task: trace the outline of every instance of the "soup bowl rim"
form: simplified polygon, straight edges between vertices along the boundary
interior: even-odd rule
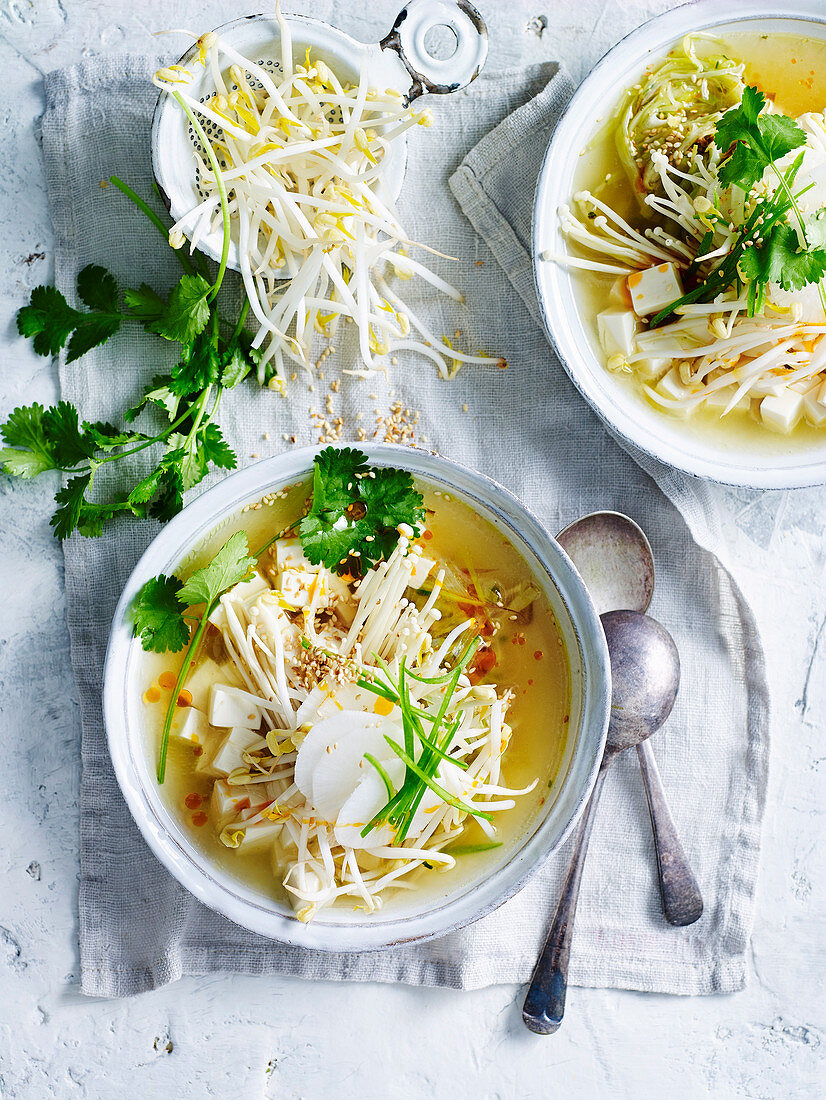
[[[124,588],[113,617],[103,674],[103,713],[110,756],[122,793],[143,837],[164,866],[197,900],[242,926],[279,942],[328,951],[363,951],[436,937],[475,921],[513,896],[571,833],[587,804],[603,754],[610,707],[610,665],[604,634],[585,586],[567,555],[537,519],[514,495],[490,478],[432,452],[392,444],[358,443],[372,464],[404,467],[427,484],[448,488],[472,506],[476,498],[497,521],[509,524],[541,566],[557,592],[579,651],[568,655],[570,668],[577,662],[581,683],[582,704],[569,766],[553,804],[537,817],[529,837],[514,845],[513,855],[491,875],[477,878],[443,899],[437,909],[384,920],[380,913],[359,922],[337,923],[324,919],[326,911],[305,924],[262,897],[255,900],[238,884],[232,889],[227,875],[220,875],[210,857],[188,841],[157,790],[152,768],[147,766],[146,729],[129,718],[129,698],[135,687],[130,675],[130,657],[140,653],[139,642],[133,637],[130,610],[137,593],[148,578],[171,570],[224,520],[235,517],[244,503],[309,475],[318,446],[307,447],[265,459],[232,474],[201,495],[161,530],[137,563]],[[544,591],[551,590],[539,576]]]

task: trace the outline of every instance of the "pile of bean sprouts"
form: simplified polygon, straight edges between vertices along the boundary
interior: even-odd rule
[[[198,38],[199,58],[216,88],[203,102],[186,92],[194,73],[182,66],[169,66],[154,75],[155,86],[174,96],[189,117],[194,129],[193,152],[202,201],[180,218],[169,234],[173,247],[180,247],[188,236],[191,249],[224,223],[237,247],[243,284],[258,328],[253,347],[260,349],[259,381],[283,392],[288,361],[309,369],[313,336],[331,337],[342,318],[355,322],[363,367],[352,373],[373,373],[383,356],[408,348],[432,359],[443,378],[451,377],[463,363],[491,363],[490,357],[463,353],[429,330],[406,306],[387,280],[391,273],[402,279],[418,276],[460,303],[461,293],[408,254],[413,243],[400,224],[382,172],[392,143],[413,125],[430,126],[431,113],[405,107],[400,91],[373,87],[362,65],[357,86],[341,81],[332,68],[306,50],[304,65],[294,63],[290,25],[275,5],[280,32],[281,72],[271,75],[264,66],[244,56],[213,31]]]
[[[354,591],[344,596],[323,568],[316,574],[302,573],[307,599],[301,612],[286,611],[276,577],[275,588],[249,601],[243,584],[223,595],[217,619],[230,665],[264,718],[266,747],[244,753],[244,764],[215,785],[245,806],[222,826],[221,839],[228,847],[243,849],[257,841],[273,844],[273,862],[301,920],[306,921],[338,899],[351,898],[368,913],[380,908],[388,889],[415,889],[420,884],[410,875],[424,864],[447,871],[457,862],[446,848],[462,834],[471,815],[426,790],[405,840],[396,844],[390,826],[378,825],[363,835],[364,821],[324,821],[296,783],[296,762],[320,700],[328,698],[347,715],[357,680],[362,676],[384,685],[397,681],[403,658],[417,677],[408,681],[411,702],[424,715],[438,714],[446,691],[444,672],[475,625],[472,619],[463,620],[442,637],[439,631],[440,612],[436,605],[444,583],[445,569],[437,569],[431,593],[420,608],[408,596],[422,550],[402,534],[390,558],[367,572]],[[515,807],[515,798],[535,788],[536,780],[524,790],[510,789],[501,782],[502,758],[512,733],[505,720],[512,693],[489,683],[474,685],[464,672],[447,703],[449,721],[459,723],[447,757],[438,765],[438,784],[455,799],[489,815]],[[307,641],[312,640],[312,654],[329,655],[334,669],[308,676]],[[497,832],[486,818],[474,818],[489,838]],[[400,721],[398,707],[383,710],[388,722]],[[371,715],[376,696],[365,696]]]

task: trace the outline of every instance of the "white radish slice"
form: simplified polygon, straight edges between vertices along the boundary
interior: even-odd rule
[[[384,739],[385,733],[398,740],[400,736],[399,727],[382,716],[361,711],[344,710],[315,724],[304,739],[298,751],[295,770],[295,783],[322,818],[328,821],[335,821],[342,806],[355,789],[364,773],[362,765],[364,755],[367,751],[383,762],[394,756]],[[369,762],[364,762],[364,767],[371,768]]]
[[[369,848],[391,844],[394,838],[394,830],[388,825],[376,826],[365,836],[361,836],[362,829],[388,801],[387,789],[381,777],[369,762],[365,762],[365,773],[356,788],[340,809],[336,823],[335,838],[339,844],[356,849]],[[382,762],[396,791],[403,782],[405,769],[401,761],[397,758]]]
[[[444,808],[445,804],[441,797],[428,788],[424,793],[420,802],[415,812],[407,836],[413,838],[418,837],[432,821],[437,808]]]

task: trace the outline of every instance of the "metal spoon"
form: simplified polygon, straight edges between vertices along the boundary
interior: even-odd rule
[[[593,791],[579,827],[573,857],[552,925],[534,971],[523,1009],[523,1020],[529,1029],[539,1034],[551,1034],[559,1028],[564,1014],[572,932],[582,873],[596,809],[608,768],[619,753],[643,742],[661,726],[671,712],[678,689],[680,672],[678,652],[670,634],[655,620],[639,612],[620,610],[601,615],[610,654],[612,681],[612,703],[606,747]]]
[[[556,537],[573,561],[584,580],[599,614],[620,609],[647,612],[654,590],[654,562],[650,545],[643,531],[628,517],[618,512],[598,512],[585,516],[568,527]],[[652,822],[663,910],[666,921],[675,926],[687,926],[697,921],[703,912],[702,896],[681,844],[668,804],[652,747],[644,740],[637,748]]]

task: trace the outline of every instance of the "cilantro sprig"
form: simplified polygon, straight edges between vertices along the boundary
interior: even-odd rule
[[[81,421],[78,409],[63,400],[49,409],[36,404],[15,409],[0,430],[5,445],[0,451],[0,466],[12,477],[32,478],[53,470],[67,476],[55,497],[57,507],[51,521],[56,537],[62,540],[75,531],[88,538],[100,535],[108,522],[121,513],[168,520],[182,508],[184,494],[202,480],[212,467],[233,469],[237,460],[215,420],[224,392],[238,385],[256,365],[257,357],[243,328],[249,307],[246,301],[233,326],[222,320],[215,300],[227,265],[223,261],[213,281],[203,257],[175,251],[184,274],[165,296],[146,285],[121,290],[115,276],[97,264],[87,265],[78,274],[76,293],[81,308],[73,307],[55,286],[38,286],[16,318],[20,334],[32,340],[36,353],[52,357],[64,350],[69,363],[110,339],[126,324],[137,324],[149,333],[180,346],[179,360],[169,374],[154,377],[138,403],[124,412],[125,427]],[[168,228],[146,202],[115,176],[111,182],[142,211],[168,243]],[[142,431],[129,427],[141,416],[159,415],[163,418],[156,430]],[[104,471],[128,469],[128,477],[117,478],[118,490],[100,484]],[[151,467],[132,457],[152,450]]]
[[[806,143],[806,134],[794,120],[783,115],[766,113],[766,98],[757,88],[746,86],[740,104],[726,112],[717,122],[714,143],[723,156],[718,175],[722,188],[737,186],[748,196],[767,173],[777,181],[774,192],[755,200],[729,252],[696,287],[651,318],[652,326],[670,317],[679,306],[695,302],[710,302],[728,287],[746,285],[749,316],[761,311],[767,287],[772,282],[787,291],[797,291],[810,284],[817,284],[823,308],[826,312],[826,290],[822,284],[826,270],[826,207],[807,220],[797,202],[807,189],[795,193],[794,184],[803,159],[803,151],[783,170],[778,162]],[[702,262],[702,255],[712,249],[712,232],[701,241],[696,260],[689,268],[689,275],[695,275]]]
[[[412,475],[408,471],[387,467],[369,467],[367,456],[357,449],[328,447],[315,457],[312,496],[308,512],[300,521],[299,532],[304,552],[310,562],[323,565],[338,573],[351,572],[357,576],[391,553],[399,538],[398,526],[407,523],[418,536],[424,524],[423,498],[415,488]]]
[[[159,783],[164,783],[169,738],[178,697],[190,668],[198,652],[209,618],[223,594],[235,585],[251,575],[256,565],[256,557],[249,554],[247,535],[244,531],[233,534],[208,564],[192,573],[184,583],[176,577],[158,576],[147,581],[138,594],[132,609],[133,635],[140,638],[144,650],[156,652],[179,651],[188,644],[167,709],[161,735],[157,775]],[[191,636],[188,609],[203,604],[203,611]]]

